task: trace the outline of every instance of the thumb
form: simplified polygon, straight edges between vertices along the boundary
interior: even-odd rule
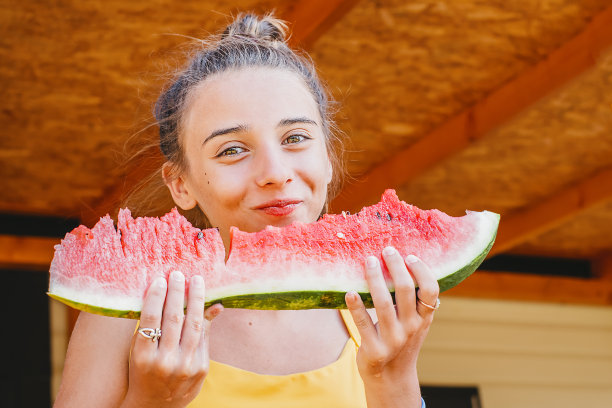
[[[200,351],[205,352],[206,356],[208,354],[209,336],[211,326],[214,319],[223,311],[224,307],[220,304],[215,304],[204,310],[204,324],[200,339],[199,347]]]

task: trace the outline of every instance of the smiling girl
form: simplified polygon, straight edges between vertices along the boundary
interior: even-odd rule
[[[396,305],[392,301],[376,257],[364,259],[364,269],[376,310],[368,312],[356,293],[346,293],[348,311],[331,310],[269,311],[223,308],[219,304],[204,310],[205,283],[198,275],[187,282],[178,270],[153,282],[145,298],[139,327],[153,330],[138,332],[133,321],[81,313],[70,341],[61,388],[56,401],[57,406],[92,407],[393,407],[420,407],[422,403],[416,369],[417,356],[430,326],[439,286],[427,267],[412,255],[403,260],[393,248],[384,249],[383,258],[396,286]],[[327,96],[309,60],[294,53],[285,43],[285,24],[269,16],[261,18],[246,14],[237,18],[217,40],[198,52],[186,68],[159,98],[155,109],[160,129],[160,147],[167,159],[161,174],[177,206],[200,213],[191,221],[199,227],[217,227],[228,249],[231,225],[252,233],[270,225],[285,226],[295,222],[314,222],[326,208],[340,177]],[[189,293],[184,314],[185,289],[189,285]],[[420,287],[417,300],[414,282]]]

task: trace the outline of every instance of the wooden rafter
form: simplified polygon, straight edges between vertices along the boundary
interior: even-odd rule
[[[359,0],[302,0],[293,5],[282,18],[292,24],[292,35],[290,39],[291,44],[306,49],[311,46],[318,38],[338,21],[356,4]],[[163,160],[159,149],[154,148],[143,155],[144,159],[140,160],[130,168],[119,183],[110,187],[105,193],[100,201],[96,203],[92,208],[84,209],[81,215],[81,220],[86,224],[91,225],[97,221],[99,217],[115,209],[129,186],[133,186],[151,173],[153,169],[159,168]]]
[[[599,278],[587,279],[563,277],[552,277],[524,274],[478,271],[460,284],[449,291],[444,293],[443,296],[454,296],[542,302],[600,305],[612,306],[612,279]]]
[[[462,113],[452,118],[415,143],[369,171],[365,176],[345,188],[332,204],[333,212],[344,210],[357,211],[363,206],[376,202],[385,188],[397,188],[438,163],[461,151],[499,126],[505,123],[532,104],[594,65],[599,54],[612,45],[612,7],[609,7],[594,18],[587,26],[584,31],[551,54],[546,58]]]
[[[0,235],[0,268],[27,268],[39,270],[48,270],[51,261],[54,253],[54,245],[60,243],[60,239],[56,238],[35,237],[4,235]]]
[[[594,267],[596,275],[601,279],[608,282],[612,283],[612,253],[608,253],[598,257],[598,258],[594,260]]]
[[[302,0],[290,8],[284,19],[292,23],[292,34],[290,41],[292,45],[304,48],[310,48],[314,42],[338,21],[349,11],[350,11],[359,0]]]
[[[449,295],[515,300],[522,300],[561,303],[612,305],[612,254],[606,254],[594,260],[593,266],[596,277],[592,279],[557,277],[549,277],[533,275],[479,271],[460,285],[450,291]],[[612,198],[612,167],[601,171],[590,177],[560,191],[534,205],[502,218],[496,242],[489,255],[501,253],[537,235],[558,225],[577,214]]]
[[[501,253],[560,224],[578,213],[612,198],[612,168],[608,168],[578,183],[556,193],[544,200],[520,211],[502,217],[496,241],[489,255]]]

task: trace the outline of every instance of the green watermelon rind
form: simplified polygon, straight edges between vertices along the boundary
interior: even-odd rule
[[[341,309],[346,308],[345,297],[345,292],[331,291],[294,291],[290,292],[263,293],[233,296],[212,300],[206,303],[206,308],[220,302],[224,307],[267,310],[293,310],[318,308]],[[494,243],[497,234],[494,234],[486,248],[474,259],[462,268],[439,279],[438,282],[441,293],[457,285],[477,270],[488,254]],[[106,316],[136,319],[140,318],[140,311],[126,310],[117,310],[76,302],[48,292],[49,296],[78,310]],[[371,295],[367,292],[359,294],[366,307],[370,308],[374,307]],[[393,299],[395,294],[391,292]]]
[[[90,305],[83,303],[77,302],[57,295],[49,292],[46,292],[48,296],[65,304],[73,308],[78,310],[100,315],[112,317],[117,317],[133,319],[139,319],[140,315],[140,311],[124,310],[119,310]]]

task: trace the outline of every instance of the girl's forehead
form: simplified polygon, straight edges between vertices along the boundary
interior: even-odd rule
[[[268,120],[278,120],[294,117],[309,117],[320,124],[319,111],[314,97],[303,81],[297,74],[285,69],[257,68],[249,68],[227,71],[210,77],[197,86],[191,96],[191,100],[186,113],[186,127],[195,125],[199,128],[208,123],[212,126],[216,126],[241,121],[261,122]]]

